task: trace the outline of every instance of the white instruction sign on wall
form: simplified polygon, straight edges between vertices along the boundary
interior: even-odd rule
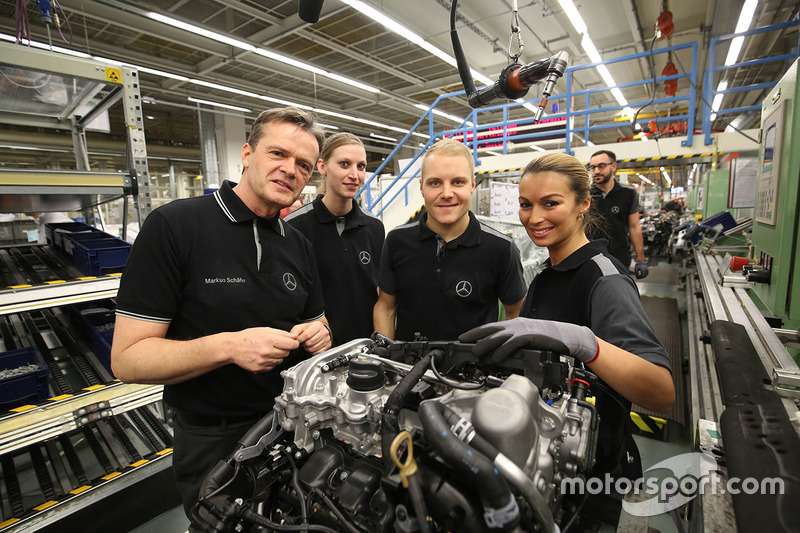
[[[519,211],[519,188],[518,184],[492,181],[490,184],[490,216],[504,216],[517,215]]]
[[[738,157],[731,162],[730,174],[728,208],[751,208],[755,206],[756,184],[758,165],[759,162],[757,158]]]

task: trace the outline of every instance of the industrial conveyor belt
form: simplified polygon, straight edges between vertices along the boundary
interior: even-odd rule
[[[111,273],[99,276],[86,276],[73,265],[69,257],[62,252],[48,245],[27,244],[19,245],[0,246],[0,315],[67,305],[101,299],[114,297],[119,286],[120,273]]]
[[[94,420],[56,438],[36,443],[0,456],[1,475],[0,484],[0,530],[17,528],[27,521],[42,520],[41,514],[53,513],[59,507],[69,507],[78,498],[86,498],[113,480],[131,474],[154,462],[166,460],[165,467],[169,467],[172,438],[163,421],[152,405],[147,405],[117,415]]]
[[[632,408],[634,412],[654,417],[664,417],[683,425],[686,421],[686,405],[683,374],[683,357],[677,301],[675,298],[669,298],[653,296],[643,296],[641,299],[642,305],[652,324],[656,334],[669,355],[675,390],[675,402],[669,413],[658,413],[647,410],[635,404]]]
[[[3,345],[2,352],[32,346],[38,348],[46,364],[51,397],[77,394],[87,388],[112,382],[114,378],[88,346],[84,339],[77,334],[78,329],[64,308],[49,308],[40,310],[0,316],[0,333]],[[19,405],[3,406],[0,418],[9,413],[9,408],[18,408]]]
[[[17,245],[0,247],[0,287],[12,287],[24,285],[37,285],[65,280],[71,280],[83,277],[82,273],[72,265],[67,256],[48,245],[30,244],[32,245]]]

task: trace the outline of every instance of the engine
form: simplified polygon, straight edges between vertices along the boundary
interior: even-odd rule
[[[554,531],[575,512],[574,502],[567,503],[558,490],[563,479],[583,476],[592,468],[599,420],[594,406],[585,400],[596,378],[556,353],[522,350],[502,362],[475,358],[469,344],[441,342],[398,342],[362,339],[319,354],[281,373],[285,384],[272,412],[252,428],[228,458],[220,462],[205,481],[191,517],[193,531],[338,531],[361,532],[464,531]]]

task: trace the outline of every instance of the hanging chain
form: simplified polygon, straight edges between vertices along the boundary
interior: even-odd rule
[[[518,5],[518,0],[513,0],[511,27],[509,38],[508,55],[511,63],[516,63],[522,54],[524,47],[523,41],[519,26]],[[516,43],[517,49],[515,54],[512,53],[512,47],[516,36]]]

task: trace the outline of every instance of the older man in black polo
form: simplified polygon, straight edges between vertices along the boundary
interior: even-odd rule
[[[175,409],[173,466],[186,513],[197,500],[199,485],[213,465],[228,454],[251,425],[272,409],[274,397],[283,390],[279,370],[330,347],[330,337],[324,315],[323,301],[310,243],[296,230],[279,219],[279,210],[295,202],[312,173],[324,136],[313,116],[297,108],[267,110],[256,119],[241,154],[244,170],[239,184],[226,182],[212,195],[174,201],[152,212],[143,224],[123,275],[118,296],[116,328],[112,350],[112,366],[117,377],[126,382],[165,384],[164,400]]]

